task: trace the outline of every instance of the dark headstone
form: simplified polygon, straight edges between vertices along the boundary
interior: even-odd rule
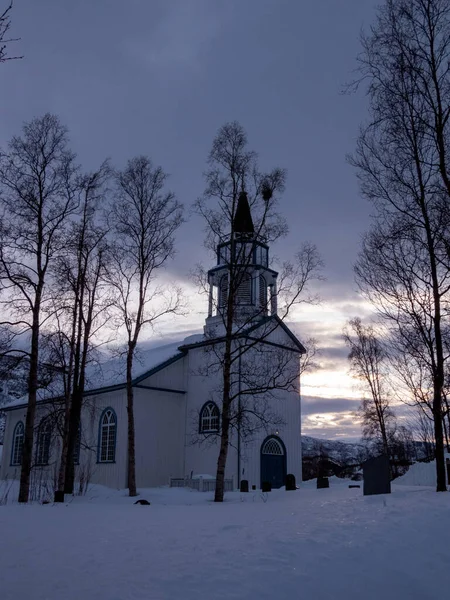
[[[328,477],[318,477],[317,480],[317,489],[322,489],[329,488],[329,481]]]
[[[57,503],[64,503],[64,491],[55,491],[54,496],[54,502]]]
[[[252,490],[256,490],[256,485],[253,484],[252,486]]]
[[[389,458],[385,455],[367,460],[362,464],[364,481],[363,490],[364,495],[388,494],[391,493]]]
[[[296,483],[295,476],[292,474],[287,474],[286,477],[286,491],[295,491],[296,489]]]
[[[133,504],[138,505],[136,504],[143,505],[150,505],[150,502],[144,499],[140,499],[138,500]]]
[[[349,489],[354,488],[358,488],[362,487],[358,484],[351,484],[347,487],[349,487]]]
[[[249,491],[249,485],[248,480],[241,480],[240,485],[240,492],[242,492],[244,493]]]
[[[271,487],[271,483],[266,481],[265,481],[263,482],[262,483],[262,488],[261,486],[262,492],[271,492],[272,488]]]

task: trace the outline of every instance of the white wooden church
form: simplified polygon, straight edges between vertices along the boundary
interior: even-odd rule
[[[284,486],[286,473],[291,473],[301,482],[301,440],[300,357],[306,350],[277,314],[277,273],[269,267],[269,247],[254,236],[249,206],[245,194],[241,194],[234,227],[244,248],[244,256],[249,257],[237,296],[236,318],[244,316],[247,326],[241,331],[238,343],[252,345],[244,360],[237,361],[232,375],[237,406],[244,407],[232,427],[226,474],[235,489],[243,478],[258,489],[263,481],[270,481],[274,488]],[[208,311],[203,334],[189,337],[181,342],[142,352],[135,362],[134,391],[136,447],[136,478],[138,488],[168,485],[171,480],[215,476],[219,451],[221,419],[221,378],[217,371],[209,367],[221,346],[221,333],[227,301],[230,241],[218,245],[217,264],[209,272],[210,293]],[[127,484],[127,414],[124,370],[116,361],[109,361],[91,379],[84,398],[79,439],[74,456],[77,476],[113,488],[125,488]],[[57,473],[60,442],[54,416],[59,398],[44,398],[38,403],[33,472],[41,471],[52,478]],[[17,401],[6,408],[7,418],[0,475],[2,479],[19,478],[26,411],[26,404]],[[269,392],[255,385],[255,377],[270,378],[284,376],[289,370],[289,384]],[[273,361],[278,361],[276,376],[271,371]]]

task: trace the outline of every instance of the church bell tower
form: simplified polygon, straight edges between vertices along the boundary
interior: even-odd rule
[[[234,299],[234,319],[236,324],[243,323],[250,325],[266,317],[277,313],[277,277],[278,273],[269,268],[269,246],[256,234],[246,193],[242,191],[239,196],[231,233],[226,241],[217,245],[217,265],[208,271],[209,295],[208,315],[205,326],[205,334],[219,336],[223,330],[229,303],[230,289]]]

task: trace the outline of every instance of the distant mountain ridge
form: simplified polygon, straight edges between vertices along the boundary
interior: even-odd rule
[[[363,443],[353,442],[348,442],[325,439],[320,439],[309,436],[302,435],[302,453],[303,457],[316,457],[323,453],[337,462],[342,463],[358,463],[366,459],[368,454],[367,446]]]

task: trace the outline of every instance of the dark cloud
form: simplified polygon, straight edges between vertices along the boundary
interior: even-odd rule
[[[357,293],[352,271],[362,232],[368,227],[370,206],[359,197],[355,175],[344,156],[353,151],[360,122],[366,118],[366,99],[361,95],[341,95],[342,85],[352,77],[362,24],[370,24],[377,0],[302,2],[271,0],[218,2],[175,0],[128,0],[125,6],[121,0],[78,0],[74,2],[23,0],[14,4],[12,37],[21,37],[14,49],[26,58],[1,65],[2,99],[0,114],[0,147],[21,130],[22,123],[48,111],[57,114],[69,128],[72,144],[82,164],[91,170],[108,156],[117,167],[136,154],[146,154],[170,173],[170,187],[187,207],[203,192],[206,160],[213,137],[223,122],[237,119],[247,130],[251,147],[259,152],[262,168],[280,166],[288,169],[288,183],[279,207],[291,227],[289,236],[270,249],[281,261],[292,256],[305,239],[316,243],[325,261],[325,281],[317,286],[323,299],[335,308],[337,323],[321,318],[319,306],[314,316],[299,310],[299,338],[317,337],[322,350],[319,360],[322,369],[346,369],[346,350],[339,333],[343,322],[354,315],[365,315],[368,309]],[[199,261],[207,266],[214,263],[203,247],[203,222],[192,216],[178,233],[176,259],[167,267],[169,276],[187,284],[190,272]],[[179,337],[178,331],[201,328],[208,303],[197,295],[189,317],[168,322],[158,334],[163,342]],[[306,401],[303,408],[307,411],[313,406]],[[322,398],[322,408],[332,401]]]
[[[360,404],[360,400],[357,400],[345,398],[328,398],[309,396],[302,396],[302,415],[306,416],[314,414],[340,413],[345,412],[356,412]]]

